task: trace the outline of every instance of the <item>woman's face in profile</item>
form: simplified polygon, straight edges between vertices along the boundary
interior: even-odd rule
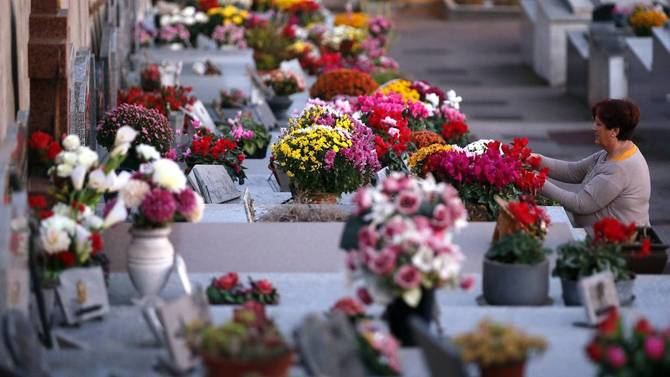
[[[594,132],[595,139],[594,140],[595,144],[602,146],[611,138],[611,130],[608,130],[596,115],[593,121],[592,129]]]

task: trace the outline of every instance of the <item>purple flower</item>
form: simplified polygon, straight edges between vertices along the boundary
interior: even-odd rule
[[[194,192],[190,188],[186,188],[176,195],[176,203],[177,205],[176,210],[185,217],[188,217],[196,209],[197,203],[196,197]]]
[[[161,188],[153,188],[146,196],[140,207],[141,212],[148,221],[155,224],[163,224],[172,220],[177,208],[177,204],[171,192]]]
[[[338,154],[332,150],[328,150],[325,155],[325,159],[324,160],[326,169],[330,169],[333,167],[336,155]]]

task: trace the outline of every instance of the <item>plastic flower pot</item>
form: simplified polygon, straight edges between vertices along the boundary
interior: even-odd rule
[[[485,258],[483,264],[483,295],[488,305],[529,306],[536,306],[545,305],[548,299],[549,285],[549,263],[547,259],[537,264],[533,265],[511,264],[497,262]]]
[[[266,156],[269,145],[268,143],[265,147],[257,149],[256,150],[253,154],[248,154],[246,155],[248,159],[264,159]]]
[[[208,377],[241,377],[248,376],[279,377],[283,377],[287,376],[293,361],[293,356],[290,352],[285,355],[267,360],[262,360],[244,361],[228,359],[203,355],[203,361],[206,368]]]
[[[522,361],[514,362],[508,364],[502,365],[480,366],[480,377],[523,377],[525,372],[525,360]]]
[[[416,345],[409,322],[410,317],[417,317],[428,325],[431,323],[435,304],[435,291],[432,289],[422,289],[422,295],[420,300],[416,307],[411,307],[401,298],[397,298],[387,306],[383,316],[384,320],[388,323],[392,335],[401,342],[402,346],[407,347]]]
[[[625,253],[625,257],[629,269],[636,274],[662,274],[668,261],[668,257],[667,253],[668,245],[666,246],[652,227],[640,227],[638,230],[638,238],[633,245],[624,245],[621,250]],[[639,238],[642,234],[650,238],[651,244],[651,255],[645,256],[638,256],[634,255],[641,249],[641,242]]]

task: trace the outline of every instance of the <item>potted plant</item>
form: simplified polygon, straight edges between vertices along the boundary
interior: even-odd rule
[[[247,158],[252,159],[264,159],[271,141],[272,136],[263,124],[255,121],[250,113],[238,112],[234,118],[230,118],[227,122],[229,127],[223,129],[224,132],[228,133],[237,141]]]
[[[208,165],[223,165],[226,169],[232,180],[236,181],[240,184],[244,184],[244,180],[246,179],[245,168],[242,164],[246,157],[232,134],[220,136],[215,135],[213,132],[204,127],[199,127],[194,134],[189,148],[180,158],[186,163],[188,171],[194,166],[199,164]]]
[[[326,101],[330,101],[337,96],[357,96],[370,94],[378,88],[378,84],[374,80],[369,74],[351,69],[342,68],[329,71],[319,76],[310,89],[310,97],[315,98],[319,98]]]
[[[460,349],[463,359],[467,362],[476,363],[479,367],[481,377],[523,377],[527,360],[544,352],[546,348],[546,342],[542,337],[529,335],[511,326],[497,323],[487,320],[480,322],[474,331],[457,336],[454,340],[456,344]]]
[[[637,227],[637,231],[631,242],[620,245],[629,269],[636,274],[663,274],[668,258],[667,251],[668,245],[664,244],[658,235],[652,227]]]
[[[628,23],[637,37],[646,37],[651,36],[652,28],[657,27],[663,27],[668,21],[668,16],[660,5],[644,4],[636,4],[633,8],[628,18]]]
[[[292,351],[273,321],[267,317],[264,306],[253,302],[249,302],[234,310],[233,319],[219,326],[193,324],[187,328],[186,335],[189,343],[195,352],[201,356],[209,377],[241,377],[253,375],[268,377],[286,377],[293,361]]]
[[[204,200],[188,186],[185,175],[174,161],[162,158],[153,147],[146,145],[139,145],[136,152],[143,163],[139,170],[123,185],[113,207],[124,206],[128,208],[132,219],[131,240],[128,250],[128,272],[133,284],[142,297],[158,295],[165,284],[173,267],[174,249],[168,237],[171,231],[171,223],[175,221],[199,222],[204,210]]]
[[[148,109],[142,106],[129,104],[122,104],[114,109],[106,113],[98,124],[96,132],[96,136],[98,144],[112,151],[115,145],[116,136],[120,128],[124,126],[130,126],[138,133],[131,145],[127,158],[122,167],[131,170],[138,170],[140,162],[135,147],[141,144],[151,145],[161,154],[168,153],[172,144],[173,137],[173,132],[166,117],[158,111],[152,109]]]
[[[225,109],[233,108],[234,109],[240,109],[244,107],[248,104],[249,100],[247,96],[238,88],[233,88],[229,90],[224,90],[220,91],[220,108]]]
[[[217,25],[214,29],[210,38],[216,42],[220,49],[243,49],[247,48],[245,37],[245,31],[244,27],[239,26],[232,24],[225,25]]]
[[[39,252],[38,259],[43,268],[45,281],[57,281],[58,276],[63,270],[74,267],[102,266],[107,275],[106,257],[102,254],[103,244],[101,235],[103,231],[126,218],[125,208],[121,206],[110,207],[103,217],[96,216],[95,210],[104,194],[116,192],[130,178],[130,174],[126,172],[117,175],[115,171],[122,163],[136,134],[132,128],[125,126],[120,128],[119,135],[114,142],[114,147],[105,160],[100,161],[96,152],[81,144],[79,137],[75,135],[69,135],[62,140],[62,147],[51,162],[49,172],[52,184],[50,192],[50,197],[54,204],[49,206],[45,197],[40,195],[31,196],[29,203],[38,223]],[[31,142],[36,138],[34,133]]]
[[[551,250],[543,248],[542,241],[525,231],[518,231],[502,237],[492,243],[484,258],[483,265],[483,295],[488,305],[529,306],[545,305],[548,299],[549,287],[549,263],[546,256]]]
[[[282,117],[292,104],[292,101],[289,96],[304,90],[304,83],[302,78],[292,71],[282,70],[277,69],[269,72],[263,78],[264,83],[273,90],[274,96],[268,99],[267,100],[268,104],[277,118]]]
[[[361,186],[369,182],[380,166],[374,147],[374,139],[370,129],[354,118],[337,110],[333,105],[310,100],[303,112],[296,117],[289,119],[289,128],[272,147],[273,165],[285,172],[290,181],[296,201],[309,203],[322,202],[334,204],[342,193],[354,191]]]
[[[254,50],[253,57],[257,71],[268,71],[279,68],[280,63],[288,58],[288,49],[291,41],[281,33],[282,26],[271,22],[266,24],[250,28],[246,30],[246,37],[247,45]]]
[[[663,329],[653,327],[645,317],[639,317],[631,329],[616,310],[612,310],[604,321],[599,326],[592,339],[584,349],[590,361],[596,366],[598,376],[666,376],[670,374],[670,328]]]
[[[381,183],[374,187],[365,187],[358,190],[354,196],[355,212],[347,222],[341,240],[341,248],[347,251],[347,264],[354,278],[364,282],[374,301],[386,306],[384,317],[389,324],[392,334],[405,345],[414,345],[408,320],[414,314],[427,323],[432,321],[436,290],[447,285],[455,286],[460,283],[460,269],[464,257],[451,241],[451,234],[465,225],[466,211],[455,190],[446,184],[436,184],[432,178],[420,179],[394,172]]]
[[[213,278],[206,292],[209,302],[213,305],[238,305],[250,301],[255,301],[265,305],[277,305],[279,302],[279,294],[273,284],[269,281],[265,279],[254,280],[249,276],[249,285],[245,286],[240,280],[238,274],[234,272],[231,272],[218,278]]]
[[[564,302],[568,305],[581,305],[581,299],[577,286],[579,280],[600,272],[609,271],[613,274],[619,296],[619,300],[623,303],[630,302],[633,298],[633,287],[635,274],[629,267],[626,259],[627,255],[633,260],[645,259],[650,251],[643,247],[639,249],[633,254],[623,252],[623,246],[635,237],[637,230],[635,224],[626,225],[613,218],[603,218],[593,225],[593,236],[589,236],[583,241],[568,243],[559,247],[559,253],[553,275],[561,278]]]

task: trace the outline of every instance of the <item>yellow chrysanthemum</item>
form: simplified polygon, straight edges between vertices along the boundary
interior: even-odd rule
[[[438,152],[447,151],[454,149],[453,145],[433,144],[432,145],[422,148],[410,156],[408,164],[410,169],[414,170],[418,166],[423,163],[426,158],[431,155]]]
[[[416,90],[411,88],[412,83],[410,81],[402,79],[396,79],[388,82],[379,88],[376,92],[386,95],[393,93],[399,94],[405,101],[420,101],[420,93]]]
[[[352,13],[339,13],[335,15],[334,19],[334,23],[336,26],[343,25],[350,26],[355,28],[362,29],[366,28],[368,23],[368,18],[367,14],[359,12],[354,12]]]

